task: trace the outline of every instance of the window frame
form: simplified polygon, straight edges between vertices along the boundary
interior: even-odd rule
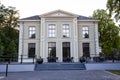
[[[82,38],[87,39],[89,39],[90,36],[89,31],[89,27],[87,26],[83,26],[82,29]],[[86,34],[86,35],[85,36],[85,34]]]
[[[56,24],[53,23],[53,24],[48,24],[48,31],[47,33],[49,38],[55,38],[56,36]],[[54,28],[50,28],[50,26],[49,25],[54,25]]]
[[[83,55],[85,57],[90,57],[90,44],[89,42],[85,42],[87,43],[82,43]],[[89,51],[87,51],[88,49]]]
[[[56,57],[56,42],[48,42],[48,57]],[[55,50],[55,53],[51,53],[52,50]]]
[[[64,23],[66,24],[62,24],[62,38],[70,38],[70,24]],[[64,26],[64,25],[68,25],[69,26]]]
[[[35,39],[36,37],[36,26],[29,26],[28,31],[28,38],[31,39]],[[33,37],[31,36],[34,35]]]

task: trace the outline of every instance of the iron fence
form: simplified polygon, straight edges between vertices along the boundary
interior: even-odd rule
[[[14,56],[10,55],[12,56],[9,55],[0,55],[0,63],[4,62],[2,63],[6,62],[10,64],[12,62],[20,63],[21,64],[25,63],[29,63],[29,62],[34,64],[36,60],[36,55],[34,55],[29,58],[29,56],[27,55],[22,55],[16,56],[18,55]],[[86,62],[87,63],[92,62],[96,62],[96,63],[109,61],[110,62],[116,62],[114,61],[120,62],[120,56],[114,56],[110,57],[106,56],[108,57],[100,56],[96,56],[98,57],[81,57],[79,58],[79,62]],[[70,57],[72,58],[66,58],[65,57],[64,62],[74,62],[74,57]],[[54,58],[52,58],[52,59],[48,57],[47,60],[48,58],[48,62],[56,62],[57,59],[58,61],[58,57]]]
[[[6,62],[10,64],[11,62],[15,62],[19,63],[17,62],[22,63],[20,64],[27,62],[23,60],[29,60],[27,61],[31,60],[33,60],[29,62],[32,62],[34,65],[36,57],[35,55],[34,55],[29,58],[28,55],[21,55],[17,56],[13,55],[15,56],[11,55],[0,55],[0,61],[1,63],[5,63]]]

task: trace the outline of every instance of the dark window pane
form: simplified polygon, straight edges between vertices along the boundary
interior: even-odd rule
[[[63,42],[63,47],[70,47],[70,42]]]
[[[63,61],[66,62],[69,58],[70,60],[70,42],[64,42],[62,43],[63,49],[62,47],[63,51]]]
[[[34,55],[35,57],[35,43],[28,43],[28,58],[33,58]]]
[[[90,57],[90,52],[89,47],[89,43],[83,43],[83,56],[88,57]]]
[[[36,37],[36,33],[35,26],[30,26],[29,29],[29,38],[35,38]]]
[[[49,42],[48,45],[48,57],[56,57],[56,43],[54,42]]]
[[[49,42],[48,45],[48,47],[56,47],[56,43],[54,42]]]
[[[83,38],[89,38],[89,31],[88,27],[83,27],[82,30]]]

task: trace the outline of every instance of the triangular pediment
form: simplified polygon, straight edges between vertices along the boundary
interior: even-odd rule
[[[79,15],[75,14],[61,10],[56,10],[54,11],[53,11],[40,15],[42,17],[79,17],[77,16]]]

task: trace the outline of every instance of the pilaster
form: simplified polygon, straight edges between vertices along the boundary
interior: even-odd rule
[[[23,53],[24,47],[23,43],[23,39],[24,35],[23,36],[24,32],[24,29],[23,31],[24,26],[24,22],[22,22],[20,23],[19,34],[19,51],[18,60],[19,60],[19,59]],[[19,62],[19,61],[18,61],[18,62]]]
[[[99,45],[98,32],[98,25],[95,21],[94,23],[95,35],[94,34],[95,40],[95,56],[98,56],[99,54]]]
[[[45,49],[45,19],[43,18],[41,18],[41,33],[40,38],[41,36],[40,41],[40,55],[44,60],[44,62],[46,62],[45,51],[44,53]]]
[[[79,58],[78,57],[78,36],[77,23],[77,18],[74,18],[73,21],[74,33],[73,42],[74,46],[73,44],[74,48],[74,53],[72,53],[74,58],[74,62],[78,62]]]

